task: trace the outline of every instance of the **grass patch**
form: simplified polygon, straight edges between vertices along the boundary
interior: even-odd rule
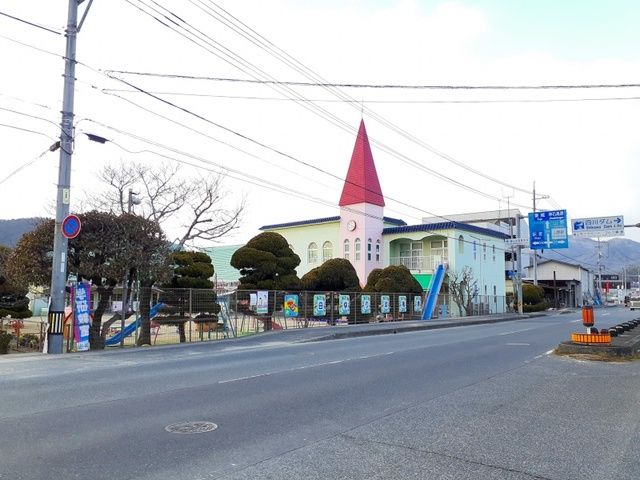
[[[621,356],[608,353],[596,354],[591,353],[587,354],[566,353],[558,352],[556,348],[553,353],[556,356],[567,357],[577,360],[586,361],[595,361],[615,363],[627,363],[640,360],[640,352],[633,355],[627,355]]]

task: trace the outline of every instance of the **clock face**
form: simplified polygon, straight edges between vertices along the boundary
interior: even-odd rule
[[[350,220],[347,224],[347,228],[350,232],[351,231],[355,230],[356,226],[356,222],[354,220]]]

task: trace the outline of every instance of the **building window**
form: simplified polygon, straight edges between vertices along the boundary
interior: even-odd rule
[[[377,240],[376,243],[376,262],[379,262],[380,260],[380,240]]]
[[[331,242],[329,241],[325,241],[323,245],[323,262],[328,260],[332,258],[333,252],[333,246]]]
[[[308,262],[309,264],[316,263],[318,260],[318,248],[316,243],[315,242],[311,242],[308,247]]]
[[[345,239],[343,243],[343,257],[348,260],[350,256],[350,243],[348,239]]]
[[[477,243],[474,239],[473,244],[473,259],[476,260],[477,258]]]
[[[498,304],[497,303],[497,288],[494,284],[493,289],[494,303]]]
[[[372,259],[372,240],[370,237],[367,242],[367,261],[371,261]]]
[[[487,246],[485,241],[483,244],[483,260],[486,261],[486,254]]]
[[[461,234],[458,238],[458,250],[460,254],[463,254],[464,252],[464,238]]]
[[[355,261],[359,261],[360,259],[360,254],[361,250],[360,239],[358,238],[356,238],[354,242],[354,247]]]
[[[492,245],[492,257],[494,263],[496,260],[496,249],[495,245],[496,244]]]

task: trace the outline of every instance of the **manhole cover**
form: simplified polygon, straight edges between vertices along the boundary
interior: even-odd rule
[[[212,422],[204,421],[192,421],[188,422],[184,422],[176,423],[166,426],[165,429],[167,432],[181,434],[196,434],[209,432],[214,430],[218,428],[217,424]]]

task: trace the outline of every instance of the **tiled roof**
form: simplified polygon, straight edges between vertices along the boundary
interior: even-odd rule
[[[341,206],[363,203],[367,203],[381,206],[385,205],[372,154],[363,119],[361,122],[348,171],[343,188],[339,204]]]
[[[457,229],[476,233],[501,239],[509,238],[509,236],[500,232],[459,222],[442,222],[438,223],[413,225],[408,226],[390,227],[384,229],[382,234],[412,233],[410,232],[422,232],[438,230]]]

